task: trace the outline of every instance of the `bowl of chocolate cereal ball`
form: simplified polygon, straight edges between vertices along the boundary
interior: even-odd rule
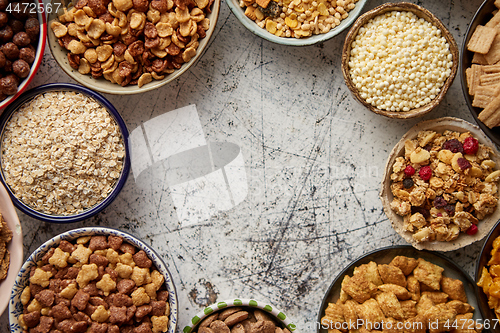
[[[384,211],[396,232],[415,248],[436,251],[452,251],[481,240],[488,234],[500,217],[498,206],[498,183],[500,179],[500,156],[495,146],[478,127],[461,119],[448,117],[420,122],[409,130],[395,146],[389,155],[381,185],[380,197],[382,201]]]
[[[424,115],[439,105],[456,76],[459,58],[458,46],[452,36],[439,19],[426,9],[415,4],[402,2],[404,3],[386,3],[360,16],[350,30],[345,40],[342,57],[342,71],[346,84],[356,100],[373,112],[392,118],[408,119]]]
[[[49,31],[48,36],[50,50],[58,65],[72,78],[82,85],[103,93],[116,94],[134,94],[156,89],[176,79],[194,65],[203,53],[208,44],[218,18],[221,0],[121,0],[117,1],[101,0],[76,0],[72,2],[61,0],[51,0],[52,8],[58,9],[48,14]]]
[[[324,42],[339,34],[349,27],[360,14],[367,0],[336,0],[330,1],[314,0],[228,0],[226,2],[239,21],[250,31],[256,35],[267,40],[278,44],[294,46],[306,46]]]
[[[31,254],[20,270],[10,298],[9,309],[9,319],[11,332],[20,333],[30,330],[47,332],[51,330],[58,330],[64,332],[133,332],[176,333],[178,304],[175,287],[168,269],[158,254],[141,240],[127,233],[115,229],[99,227],[86,227],[65,232],[47,241]]]
[[[289,317],[279,310],[265,302],[258,301],[253,299],[233,299],[218,302],[206,307],[192,318],[190,324],[183,329],[184,333],[234,332],[259,332],[290,333],[296,331],[296,326]]]
[[[34,77],[42,61],[46,43],[47,27],[43,1],[41,0],[35,0],[19,2],[11,2],[4,0],[0,2],[0,109],[3,109],[17,99],[28,86]]]
[[[123,120],[115,108],[101,95],[89,89],[73,84],[59,83],[40,86],[25,93],[7,108],[0,118],[0,180],[5,186],[15,206],[25,214],[46,222],[65,223],[80,221],[98,214],[116,198],[126,182],[130,169],[130,159],[128,137],[128,131]]]

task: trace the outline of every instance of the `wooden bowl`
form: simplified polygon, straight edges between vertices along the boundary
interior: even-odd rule
[[[375,113],[391,118],[408,119],[422,116],[436,107],[443,99],[447,91],[453,82],[457,72],[459,61],[459,52],[458,47],[453,37],[447,29],[437,17],[427,10],[415,4],[402,2],[404,3],[387,3],[377,7],[359,17],[351,28],[346,37],[343,48],[342,59],[342,72],[347,86],[356,99],[363,105]],[[439,29],[448,42],[453,59],[453,64],[450,75],[445,82],[437,96],[428,104],[418,108],[412,109],[409,111],[388,111],[377,108],[365,101],[362,97],[352,81],[349,71],[348,65],[350,58],[351,46],[360,28],[366,24],[371,19],[377,16],[392,11],[409,11],[431,23]]]
[[[469,132],[482,144],[492,149],[493,153],[490,157],[499,167],[500,163],[500,154],[492,142],[477,126],[459,118],[447,117],[433,119],[421,122],[417,124],[408,131],[395,146],[392,150],[387,160],[379,194],[382,202],[384,211],[395,231],[414,247],[419,250],[442,251],[444,252],[456,250],[481,240],[486,237],[495,225],[500,219],[500,210],[498,206],[492,214],[488,215],[478,223],[478,232],[474,235],[468,235],[462,232],[456,240],[448,242],[439,241],[425,242],[418,243],[412,238],[413,234],[405,230],[404,225],[403,217],[399,216],[391,209],[390,204],[394,198],[390,187],[392,183],[391,179],[392,169],[397,157],[404,156],[405,146],[405,141],[411,139],[415,139],[420,131],[430,130],[442,133],[446,130],[456,131],[461,133],[465,132]]]

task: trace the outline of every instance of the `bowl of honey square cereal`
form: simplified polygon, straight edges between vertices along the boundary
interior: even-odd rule
[[[73,2],[62,0],[52,0],[52,8],[59,8],[48,14],[49,30],[48,35],[49,47],[56,62],[69,76],[81,84],[99,92],[114,94],[134,94],[156,89],[176,79],[194,65],[206,48],[213,32],[219,15],[220,0],[77,0]]]
[[[158,254],[146,244],[132,235],[115,229],[98,227],[86,227],[65,232],[47,241],[31,254],[20,270],[10,298],[9,309],[9,319],[11,332],[18,333],[29,330],[44,332],[55,330],[66,332],[131,332],[176,333],[178,307],[176,290],[168,269]]]
[[[433,252],[419,251],[409,246],[393,246],[375,250],[362,256],[351,263],[339,273],[330,286],[323,299],[318,316],[317,333],[352,331],[367,332],[371,331],[398,332],[453,332],[458,331],[481,332],[483,322],[478,307],[473,280],[462,268],[445,257]]]
[[[495,146],[478,127],[458,118],[447,117],[422,122],[414,126],[403,136],[390,153],[382,181],[380,195],[385,212],[393,227],[405,240],[416,248],[437,251],[451,251],[471,244],[484,238],[500,218],[500,211],[497,207],[498,203],[498,182],[500,178],[500,171],[498,167],[500,160],[499,154]]]
[[[373,112],[392,118],[412,118],[424,115],[439,105],[454,80],[458,68],[459,54],[457,44],[447,29],[437,17],[424,8],[414,4],[413,3],[386,3],[360,16],[350,30],[344,42],[342,58],[342,71],[346,84],[356,100]]]
[[[125,184],[130,170],[128,131],[123,120],[115,108],[101,95],[89,89],[73,84],[64,83],[40,86],[25,93],[6,109],[0,119],[0,180],[5,186],[15,206],[27,215],[46,222],[61,223],[77,222],[96,215],[110,204],[118,195]]]
[[[257,36],[278,44],[296,46],[304,46],[324,42],[339,34],[351,25],[360,14],[367,0],[336,0],[330,1],[320,0],[228,0],[226,2],[234,14],[245,27]]]

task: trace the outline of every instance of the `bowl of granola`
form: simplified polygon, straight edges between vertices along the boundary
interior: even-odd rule
[[[421,122],[410,129],[394,147],[388,158],[380,192],[384,210],[393,227],[405,240],[418,249],[442,251],[451,251],[471,244],[484,238],[500,218],[500,211],[497,207],[498,199],[498,181],[500,177],[498,166],[500,159],[497,149],[478,127],[458,118],[447,117]]]
[[[218,302],[206,307],[192,318],[190,324],[183,329],[183,333],[235,332],[261,332],[286,333],[297,332],[296,326],[289,317],[282,312],[266,302],[263,302],[252,299],[232,299]]]
[[[293,46],[306,46],[324,42],[339,34],[351,25],[360,14],[367,0],[312,1],[308,0],[226,0],[227,4],[239,21],[249,30],[256,35],[269,41],[279,44]]]
[[[7,108],[0,118],[0,180],[5,186],[15,206],[25,214],[46,222],[63,223],[75,222],[94,216],[110,204],[118,195],[125,184],[130,170],[130,159],[128,137],[128,131],[123,120],[115,108],[101,95],[89,89],[73,84],[47,84],[28,91]]]
[[[53,11],[48,14],[49,30],[48,34],[49,48],[58,65],[72,78],[81,84],[99,92],[114,94],[134,94],[156,89],[176,79],[197,62],[207,46],[216,24],[220,7],[220,0],[114,0],[77,0],[73,2],[65,0],[51,0]]]
[[[175,287],[167,267],[158,254],[141,240],[127,233],[115,229],[99,227],[86,227],[65,232],[47,241],[31,254],[20,270],[10,296],[9,309],[9,319],[11,332],[18,333],[29,330],[45,332],[55,329],[64,332],[161,332],[176,333],[178,304]]]

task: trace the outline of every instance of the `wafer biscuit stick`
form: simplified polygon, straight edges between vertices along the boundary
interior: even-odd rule
[[[467,45],[467,49],[473,52],[482,53],[480,54],[485,54],[489,53],[491,47],[497,34],[497,29],[478,25],[476,28]]]

